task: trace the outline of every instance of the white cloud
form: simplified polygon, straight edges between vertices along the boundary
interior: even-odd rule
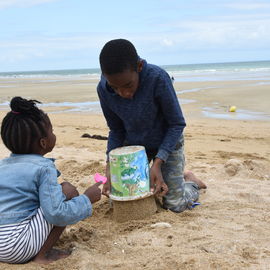
[[[171,39],[165,38],[162,40],[162,44],[168,47],[171,47],[173,45],[173,41]]]
[[[166,33],[166,39],[170,41],[173,46],[178,46],[182,48],[197,49],[199,50],[204,48],[215,49],[232,48],[244,49],[247,48],[270,48],[270,37],[269,33],[270,23],[270,17],[262,14],[253,14],[251,15],[244,15],[212,16],[206,19],[202,18],[190,21],[186,20],[174,21],[166,24],[163,28],[171,29],[171,33]],[[161,32],[158,36],[162,36]]]
[[[59,1],[57,0],[0,0],[0,9],[2,9],[10,7],[27,7],[41,4],[50,2]]]
[[[264,9],[269,9],[270,7],[270,3],[260,2],[248,2],[244,1],[246,2],[232,3],[226,4],[223,6],[230,8],[241,10],[247,10]]]
[[[256,59],[257,55],[261,59],[269,59],[270,51],[270,37],[269,33],[270,25],[270,18],[268,9],[261,10],[255,9],[255,12],[234,12],[218,14],[212,14],[208,16],[184,17],[179,16],[166,20],[159,20],[153,28],[135,30],[131,32],[120,30],[117,32],[111,29],[110,33],[102,31],[96,32],[75,32],[67,34],[61,33],[61,30],[53,34],[44,31],[44,35],[40,32],[21,31],[18,35],[5,33],[5,38],[0,39],[0,68],[11,69],[16,69],[12,66],[18,66],[18,69],[33,69],[22,65],[34,62],[33,68],[40,69],[47,67],[52,68],[54,63],[56,68],[60,67],[83,66],[98,67],[98,56],[101,48],[108,40],[121,37],[128,39],[135,45],[141,57],[149,58],[154,63],[172,63],[181,62],[184,58],[187,63],[191,60],[196,63],[196,56],[205,56],[204,60],[197,60],[206,62],[212,60],[207,58],[207,52],[214,56],[222,61],[227,57],[232,55],[231,60],[237,59],[238,55],[242,55],[239,59]],[[4,6],[3,3],[15,6],[40,4],[57,0],[21,0],[23,1],[14,0],[0,1],[0,8]],[[236,3],[233,8],[242,7],[241,2]],[[10,62],[10,67],[6,67]],[[251,5],[249,1],[247,5]],[[258,2],[256,2],[258,8]]]
[[[142,57],[146,54],[159,53],[163,55],[171,53],[205,51],[209,50],[222,52],[236,50],[269,50],[270,46],[270,37],[269,33],[270,23],[270,17],[253,14],[253,15],[225,16],[213,17],[209,20],[175,21],[165,25],[165,29],[171,29],[171,31],[125,33],[121,33],[121,37],[131,40],[137,48]],[[7,62],[14,62],[16,57],[18,60],[27,59],[46,59],[46,57],[59,57],[65,55],[74,56],[82,53],[97,58],[100,50],[105,43],[109,40],[119,37],[119,33],[89,33],[65,35],[63,34],[51,35],[27,36],[19,38],[15,37],[6,38],[5,41],[0,41],[0,46],[2,53],[2,60],[4,54]]]
[[[76,58],[75,54],[76,55],[86,54],[89,58],[93,55],[97,60],[94,66],[98,66],[98,55],[103,45],[109,40],[113,38],[111,35],[107,34],[102,35],[89,33],[90,34],[72,36],[60,35],[56,37],[54,36],[27,36],[27,38],[11,38],[0,42],[0,49],[2,52],[0,55],[0,66],[5,63],[6,64],[20,63],[34,60],[46,61],[46,59],[55,59],[55,60],[63,58]]]

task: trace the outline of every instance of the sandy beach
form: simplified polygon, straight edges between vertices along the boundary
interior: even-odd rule
[[[269,269],[270,261],[270,224],[270,92],[269,80],[245,81],[175,82],[175,88],[179,98],[183,102],[181,106],[187,122],[185,138],[186,168],[192,171],[208,185],[208,189],[201,192],[200,201],[201,205],[179,214],[161,209],[154,215],[142,220],[117,223],[112,219],[112,211],[107,198],[103,197],[101,201],[95,204],[93,217],[67,227],[58,244],[58,248],[73,248],[72,255],[66,259],[57,261],[49,265],[41,266],[31,263],[23,265],[11,265],[0,263],[0,269],[17,270],[45,269],[52,270],[77,269],[83,270],[114,269],[163,269],[202,269],[238,269]],[[99,109],[94,112],[71,112],[72,105],[64,105],[60,102],[74,102],[97,101],[96,88],[97,80],[86,78],[79,79],[31,78],[0,78],[0,104],[17,95],[39,100],[45,103],[59,102],[59,106],[48,106],[43,109],[49,113],[57,137],[56,148],[46,156],[56,158],[56,164],[62,174],[60,181],[69,181],[76,186],[80,192],[93,183],[93,174],[97,172],[104,174],[106,141],[80,137],[85,133],[107,136],[108,130],[105,121]],[[0,159],[8,156],[9,152],[0,141]],[[151,225],[159,222],[170,223],[170,228],[152,228]],[[0,109],[0,119],[3,119],[8,107],[3,105]],[[237,113],[228,113],[229,108],[233,105],[237,106]]]

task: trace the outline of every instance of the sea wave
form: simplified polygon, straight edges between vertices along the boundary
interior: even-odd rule
[[[255,61],[251,62],[242,62],[220,63],[192,64],[170,65],[162,65],[161,67],[165,69],[170,75],[175,76],[188,76],[207,75],[233,75],[246,74],[247,76],[251,74],[262,74],[261,78],[262,77],[269,76],[270,70],[270,61]],[[0,78],[43,78],[54,77],[58,79],[63,78],[67,79],[82,78],[99,79],[101,72],[99,68],[93,68],[89,69],[78,69],[56,70],[30,71],[6,72],[0,72]]]

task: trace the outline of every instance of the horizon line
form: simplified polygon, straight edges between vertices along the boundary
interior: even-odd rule
[[[216,62],[211,62],[186,64],[165,64],[159,65],[161,64],[154,64],[161,67],[180,66],[202,65],[213,64],[224,64],[243,63],[262,62],[269,62],[270,60],[251,60],[249,61],[242,61]],[[15,73],[35,72],[44,72],[62,71],[81,70],[99,70],[100,72],[100,68],[99,67],[95,67],[93,68],[76,68],[58,69],[48,69],[30,70],[11,71],[0,71],[0,74]]]

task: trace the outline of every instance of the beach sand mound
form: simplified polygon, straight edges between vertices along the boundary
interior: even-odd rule
[[[258,180],[270,180],[270,175],[266,173],[267,169],[263,162],[250,159],[246,159],[242,161],[237,159],[230,159],[225,163],[224,167],[225,171],[228,176],[234,176],[238,175],[238,176],[250,178],[254,178]]]

